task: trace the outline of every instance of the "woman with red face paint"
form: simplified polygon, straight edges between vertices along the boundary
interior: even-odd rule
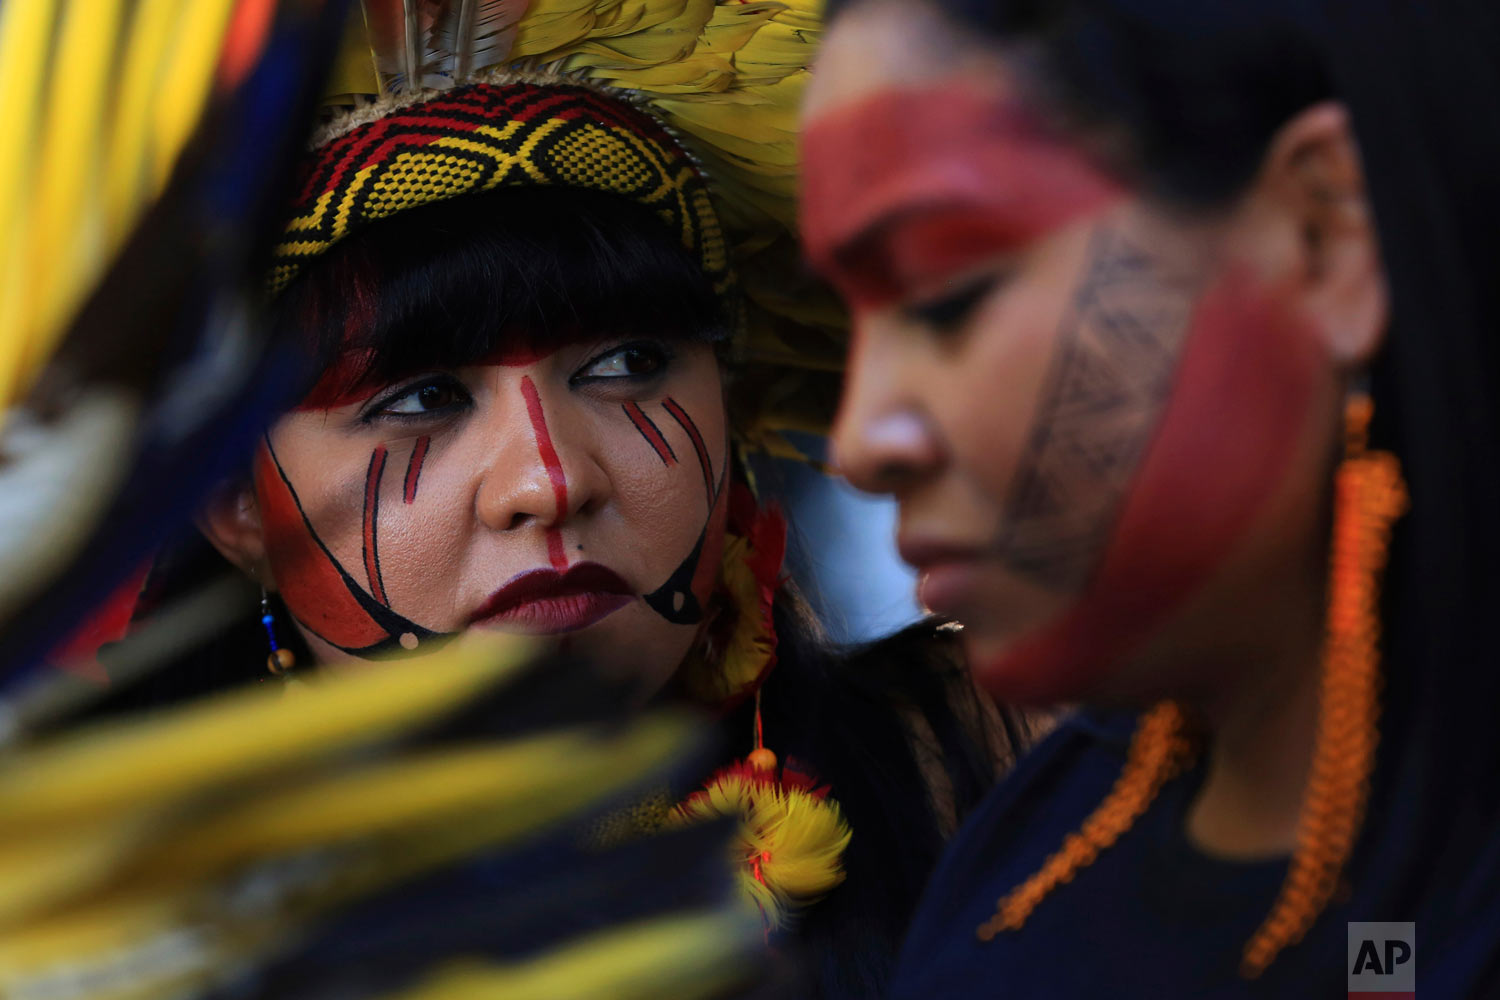
[[[523,632],[620,677],[636,702],[668,697],[701,702],[721,716],[727,756],[704,790],[677,788],[604,820],[599,836],[608,842],[728,812],[748,821],[741,882],[787,949],[807,956],[806,995],[865,997],[883,991],[903,928],[944,838],[1021,741],[1019,722],[994,711],[967,679],[951,632],[929,623],[850,655],[828,651],[782,567],[786,525],[750,494],[741,453],[755,445],[762,409],[729,403],[734,380],[748,380],[746,329],[755,305],[742,299],[735,245],[794,244],[784,226],[711,189],[663,109],[579,79],[523,66],[492,71],[452,90],[391,91],[379,103],[336,115],[313,141],[272,266],[273,324],[310,357],[319,376],[263,434],[246,479],[223,488],[198,519],[202,535],[157,561],[143,603],[157,607],[228,560],[264,589],[247,633],[228,637],[114,703],[172,700],[289,671],[349,669],[366,659],[421,653],[470,628]],[[783,354],[777,378],[799,377]]]
[[[1412,995],[1418,966],[1423,996],[1491,996],[1500,990],[1500,748],[1492,718],[1500,687],[1490,620],[1500,595],[1496,266],[1500,18],[1492,7],[1462,3],[1104,0],[1053,3],[855,0],[834,21],[805,110],[803,232],[812,262],[845,293],[857,328],[834,450],[851,481],[900,500],[900,541],[928,607],[961,620],[978,678],[1003,700],[1082,705],[969,819],[931,883],[904,950],[894,996],[1134,997]]]

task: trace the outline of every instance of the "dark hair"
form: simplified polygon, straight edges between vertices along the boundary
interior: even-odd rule
[[[313,262],[275,301],[271,323],[306,347],[321,389],[333,395],[365,383],[386,383],[426,368],[468,365],[503,346],[526,350],[598,333],[682,337],[724,344],[730,335],[728,311],[691,255],[647,208],[622,197],[581,189],[540,187],[497,189],[408,210],[354,233]]]
[[[794,586],[779,590],[774,608],[779,660],[762,689],[762,719],[768,743],[786,760],[799,762],[827,784],[854,832],[843,860],[848,879],[800,916],[785,944],[803,959],[806,978],[798,997],[861,998],[884,996],[906,928],[954,825],[965,818],[1032,738],[1024,716],[993,704],[975,689],[963,659],[959,633],[936,619],[920,622],[890,637],[842,651],[831,647]],[[730,719],[731,732],[751,733],[750,704]]]
[[[1275,132],[1298,111],[1327,98],[1341,100],[1352,114],[1379,234],[1393,308],[1386,344],[1371,373],[1378,443],[1397,452],[1410,489],[1411,511],[1398,526],[1387,587],[1383,737],[1365,829],[1351,869],[1355,911],[1460,928],[1483,904],[1468,886],[1493,886],[1500,872],[1492,841],[1500,827],[1500,744],[1493,718],[1500,690],[1492,623],[1500,601],[1500,303],[1495,281],[1500,272],[1500,65],[1500,6],[1475,0],[1242,0],[934,0],[956,22],[1000,43],[1024,42],[1044,95],[1052,95],[1064,116],[1123,128],[1130,138],[1129,163],[1115,165],[1164,196],[1198,204],[1227,204],[1253,177]]]

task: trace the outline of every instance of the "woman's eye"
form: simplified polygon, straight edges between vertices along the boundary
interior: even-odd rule
[[[656,374],[665,368],[668,359],[664,350],[654,345],[637,344],[621,347],[593,360],[575,374],[574,381],[617,378],[640,377]]]
[[[952,332],[961,327],[981,301],[987,298],[1001,282],[998,274],[990,273],[967,282],[940,297],[905,306],[904,311],[912,318],[940,332]]]
[[[467,394],[460,385],[450,379],[433,379],[409,387],[405,391],[390,397],[373,412],[372,416],[417,417],[448,411],[467,401]]]

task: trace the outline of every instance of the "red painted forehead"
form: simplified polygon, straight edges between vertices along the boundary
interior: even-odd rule
[[[1013,100],[968,81],[882,91],[814,119],[803,137],[802,230],[809,258],[817,269],[838,281],[844,268],[843,255],[862,243],[924,217],[947,217],[943,238],[925,241],[944,256],[939,266],[960,267],[962,253],[1019,247],[1077,216],[1097,210],[1120,193],[1114,183]]]

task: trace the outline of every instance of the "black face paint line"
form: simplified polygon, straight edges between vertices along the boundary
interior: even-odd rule
[[[423,436],[417,439],[408,462],[407,470],[404,478],[403,495],[403,502],[408,505],[414,503],[418,491],[420,476],[430,443],[430,436]]]
[[[1171,391],[1178,362],[1201,288],[1197,277],[1177,272],[1105,224],[1094,231],[1083,276],[1068,312],[1028,441],[1007,493],[997,552],[1017,573],[1065,593],[1082,587],[1098,563],[1123,501]]]
[[[675,453],[657,426],[640,408],[634,401],[627,401],[621,407],[642,437],[652,448],[666,468],[675,465],[678,461]]]
[[[308,591],[301,600],[319,600],[333,603],[332,613],[347,620],[355,631],[384,636],[374,642],[355,646],[338,642],[321,634],[289,605],[289,610],[307,632],[334,648],[353,656],[364,658],[408,655],[420,648],[424,652],[452,638],[456,633],[443,633],[429,629],[401,615],[381,602],[355,580],[328,548],[312,524],[290,479],[266,434],[263,439],[266,454],[276,474],[276,483],[281,485],[307,536],[316,546],[317,555],[324,567],[319,576],[331,569],[337,578],[325,592]],[[282,587],[284,597],[296,586],[285,580]],[[269,497],[268,505],[272,510],[279,505],[281,498]],[[382,464],[372,456],[371,469]],[[379,477],[367,471],[367,489],[369,480]]]
[[[362,553],[370,593],[381,604],[388,607],[390,603],[385,592],[381,575],[378,554],[378,524],[380,487],[388,452],[382,443],[374,449],[367,469],[362,526]]]
[[[708,509],[704,524],[691,551],[661,586],[644,596],[645,603],[669,622],[687,625],[701,623],[705,611],[695,593],[695,586],[704,572],[704,551],[707,538],[720,502],[724,495],[729,463],[725,462],[716,483],[711,468],[711,462],[699,430],[687,412],[670,397],[663,400],[663,407],[683,429],[692,441],[706,483]]]
[[[708,453],[700,432],[688,413],[673,398],[665,397],[662,406],[674,419],[688,435],[695,449],[703,476],[706,493],[708,497],[710,512],[713,508],[716,500],[715,479]]]

